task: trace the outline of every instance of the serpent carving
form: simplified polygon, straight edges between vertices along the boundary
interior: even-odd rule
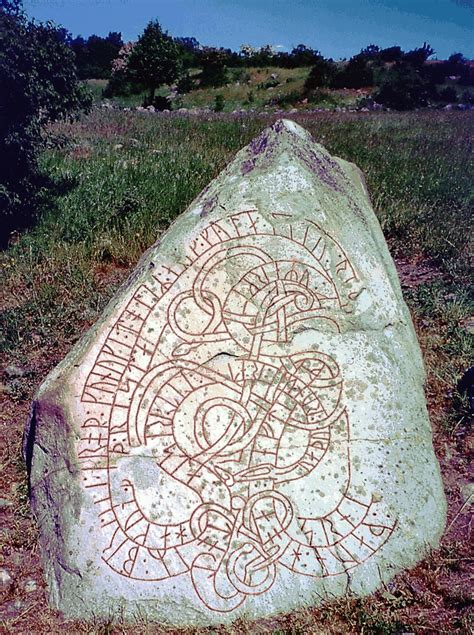
[[[348,314],[363,286],[340,245],[313,222],[293,223],[279,212],[267,221],[255,211],[246,211],[206,225],[188,248],[188,259],[182,266],[156,268],[130,299],[103,344],[82,390],[82,400],[89,414],[82,425],[78,451],[84,486],[96,503],[104,547],[103,562],[120,576],[155,583],[174,576],[187,576],[202,603],[211,611],[231,612],[251,597],[270,590],[282,567],[304,576],[323,577],[341,575],[371,557],[390,537],[395,525],[378,501],[351,496],[350,424],[344,401],[344,370],[331,355],[312,349],[296,351],[292,340],[308,328],[339,332],[339,317]],[[337,464],[322,486],[318,474]],[[315,500],[315,487],[324,487],[328,496]]]

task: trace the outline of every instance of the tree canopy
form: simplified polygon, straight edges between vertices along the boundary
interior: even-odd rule
[[[0,217],[3,231],[0,242],[4,244],[12,230],[29,224],[33,218],[40,189],[45,184],[38,166],[38,157],[43,144],[42,130],[46,123],[62,118],[73,117],[80,111],[89,107],[91,102],[90,95],[78,81],[75,68],[74,54],[68,43],[68,32],[50,23],[41,24],[28,20],[22,11],[20,2],[13,0],[0,0],[0,156]]]
[[[182,70],[182,64],[179,46],[168,33],[163,31],[158,21],[154,20],[149,22],[143,33],[139,38],[131,53],[128,64],[128,72],[149,90],[150,103],[154,100],[156,89],[163,84],[171,84],[180,77]]]

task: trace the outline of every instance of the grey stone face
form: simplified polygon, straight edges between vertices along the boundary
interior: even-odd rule
[[[424,556],[429,545],[436,545],[444,528],[445,502],[423,395],[424,372],[419,348],[393,265],[358,168],[329,154],[303,129],[291,121],[278,121],[247,146],[146,254],[99,321],[46,380],[35,398],[24,448],[31,467],[31,500],[40,527],[40,540],[51,603],[69,617],[138,615],[177,625],[205,625],[270,615],[352,592],[363,596]]]

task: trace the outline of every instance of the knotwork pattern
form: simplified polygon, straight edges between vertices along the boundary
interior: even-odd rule
[[[340,317],[349,313],[363,286],[341,246],[311,221],[295,223],[286,214],[276,213],[267,219],[253,210],[208,223],[191,243],[183,266],[157,266],[123,307],[100,350],[83,388],[82,399],[86,414],[77,448],[84,486],[94,499],[100,520],[104,562],[120,576],[155,582],[186,574],[201,602],[211,611],[230,612],[244,603],[247,597],[264,593],[272,587],[282,567],[308,577],[338,576],[368,559],[387,541],[395,526],[379,502],[350,494],[351,464],[349,448],[350,428],[344,400],[344,371],[333,356],[295,342],[310,327],[338,333]],[[323,472],[332,476],[322,484],[317,475]],[[316,488],[324,488],[324,499],[315,494]]]

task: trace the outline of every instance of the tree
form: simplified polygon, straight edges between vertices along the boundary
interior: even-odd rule
[[[179,47],[169,34],[163,31],[158,21],[154,20],[149,22],[143,33],[139,38],[131,53],[128,64],[128,68],[130,75],[149,90],[149,100],[151,104],[154,100],[157,87],[166,84],[171,84],[178,79],[182,71],[182,66]]]
[[[103,79],[110,78],[112,61],[116,58],[123,44],[121,33],[115,32],[109,32],[108,36],[104,38],[96,35],[92,35],[86,40],[80,36],[77,37],[71,41],[71,46],[75,53],[76,57],[76,65],[78,74],[81,79]]]
[[[311,48],[303,44],[299,44],[299,45],[292,49],[289,58],[289,63],[292,68],[308,66],[312,66],[317,60],[319,53]]]
[[[184,68],[187,69],[191,68],[193,66],[198,66],[199,62],[198,59],[201,46],[197,39],[194,37],[176,37],[175,41],[179,47],[181,60]]]
[[[240,47],[240,52],[243,57],[248,60],[256,54],[258,49],[254,47],[253,47],[249,44],[242,44]]]
[[[6,13],[13,16],[21,14],[22,10],[22,4],[21,0],[0,0],[0,11],[4,11]]]
[[[360,51],[359,56],[364,58],[367,59],[377,59],[380,55],[381,51],[379,46],[372,44],[370,44],[365,48]]]
[[[67,44],[69,34],[51,23],[39,24],[28,20],[22,11],[20,2],[0,0],[0,157],[0,220],[2,228],[0,242],[4,247],[11,232],[31,224],[37,214],[41,190],[48,183],[39,168],[39,155],[44,145],[43,129],[47,123],[63,118],[72,118],[91,105],[91,96],[80,84],[76,74],[73,51]]]
[[[430,99],[438,97],[432,71],[426,63],[428,59],[434,52],[431,46],[424,42],[423,46],[403,54],[400,60],[390,67],[381,69],[377,74],[377,87],[373,95],[374,99],[385,106],[399,110],[405,110],[428,106]]]
[[[113,97],[117,95],[129,95],[141,93],[144,87],[140,84],[132,81],[128,69],[129,60],[133,49],[135,45],[133,42],[128,42],[121,47],[116,57],[111,64],[111,76],[107,85],[103,93],[103,97]]]
[[[469,84],[470,76],[471,75],[469,62],[466,57],[461,53],[452,53],[448,59],[445,64],[445,70],[446,76],[451,77],[458,77],[461,84]]]

